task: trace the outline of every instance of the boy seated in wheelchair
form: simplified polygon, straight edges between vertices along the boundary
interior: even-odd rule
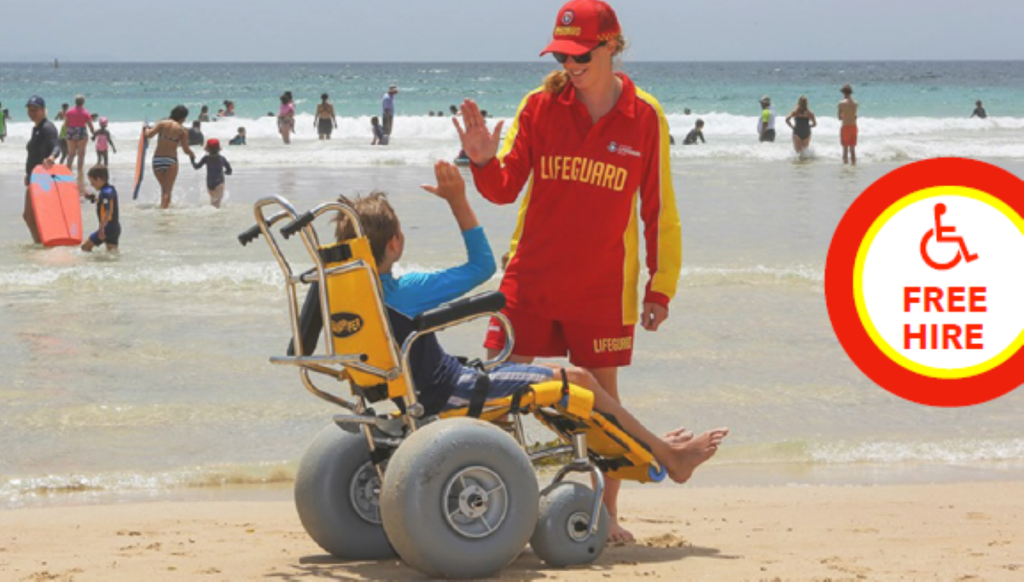
[[[595,409],[618,420],[622,428],[647,446],[672,480],[681,483],[687,481],[698,466],[713,456],[728,432],[728,428],[717,428],[698,435],[681,427],[660,437],[655,435],[604,390],[595,377],[583,368],[505,362],[487,372],[490,384],[486,399],[491,400],[510,396],[529,385],[549,381],[563,375],[568,381],[595,394]],[[392,269],[404,252],[405,240],[399,219],[383,193],[375,192],[365,197],[358,197],[352,201],[342,199],[354,208],[369,241],[383,286],[389,319],[396,341],[400,346],[415,329],[412,319],[419,311],[409,308],[407,298],[394,291],[402,286],[389,285],[385,281],[394,280]],[[464,407],[469,404],[479,372],[444,351],[434,334],[428,334],[413,345],[410,363],[419,401],[430,416],[447,409]],[[345,215],[338,217],[337,236],[339,241],[354,238],[355,232]],[[464,287],[452,287],[450,299],[456,298],[479,283]],[[440,162],[437,170],[440,184],[442,168]],[[438,306],[432,303],[422,309]],[[402,304],[402,310],[392,303]]]

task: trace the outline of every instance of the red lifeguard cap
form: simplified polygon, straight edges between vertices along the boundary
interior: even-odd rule
[[[594,49],[601,42],[615,39],[622,32],[614,10],[606,3],[599,0],[571,0],[560,9],[553,33],[553,40],[539,55],[555,52],[576,56],[586,53]]]

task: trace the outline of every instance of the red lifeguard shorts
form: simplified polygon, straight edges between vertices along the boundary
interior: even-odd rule
[[[506,307],[503,312],[510,320],[516,337],[512,354],[527,357],[565,357],[568,353],[569,361],[574,365],[587,368],[621,367],[630,365],[634,340],[634,325],[612,325],[557,321]],[[484,348],[499,350],[505,346],[505,334],[499,322],[492,318],[484,344]]]
[[[841,126],[841,145],[845,147],[854,147],[857,145],[858,129],[855,125]]]

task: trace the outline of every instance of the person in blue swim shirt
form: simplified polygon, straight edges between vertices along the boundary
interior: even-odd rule
[[[117,191],[109,182],[109,172],[105,166],[98,165],[91,168],[87,174],[90,185],[99,193],[86,197],[96,204],[97,217],[99,222],[99,228],[82,244],[81,249],[86,252],[90,252],[95,247],[105,244],[107,251],[117,251],[121,229],[119,221],[119,205]]]
[[[436,186],[424,184],[422,188],[447,202],[462,234],[468,257],[464,264],[436,272],[409,272],[397,278],[391,270],[404,253],[405,238],[395,212],[383,192],[378,191],[351,201],[341,197],[341,201],[350,204],[360,216],[360,220],[373,249],[384,294],[385,303],[404,315],[411,318],[424,311],[458,298],[492,277],[496,271],[495,259],[486,235],[466,197],[465,183],[457,167],[446,161],[438,161],[435,165]],[[354,230],[343,215],[337,225],[338,241],[354,237]]]
[[[220,208],[224,196],[225,186],[225,175],[232,175],[233,171],[229,161],[221,155],[221,148],[219,140],[211,138],[207,142],[205,149],[208,153],[197,163],[194,158],[190,161],[195,170],[199,170],[205,165],[207,169],[207,186],[212,207]]]

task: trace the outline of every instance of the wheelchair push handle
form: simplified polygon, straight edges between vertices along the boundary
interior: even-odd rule
[[[418,331],[440,327],[461,319],[487,313],[497,312],[505,307],[506,301],[504,294],[498,291],[492,291],[444,304],[436,308],[421,313],[414,318],[413,323]]]
[[[307,211],[291,222],[282,227],[280,231],[282,235],[285,239],[288,239],[302,229],[310,224],[317,216],[311,211]]]
[[[260,226],[257,224],[247,229],[240,234],[239,234],[237,238],[241,245],[244,246],[251,242],[259,237],[261,233]]]

